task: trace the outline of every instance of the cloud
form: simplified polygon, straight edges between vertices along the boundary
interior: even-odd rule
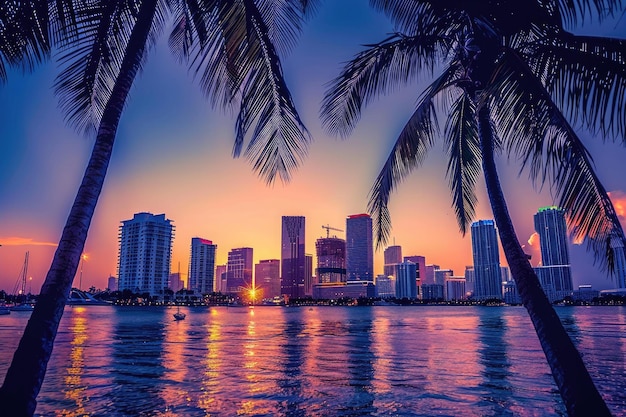
[[[607,193],[612,202],[619,219],[623,224],[626,224],[626,193],[620,190],[614,190],[616,191],[611,191]]]
[[[0,245],[5,246],[53,246],[55,247],[59,245],[57,243],[38,241],[32,238],[16,237],[7,237],[5,238],[0,238]]]
[[[537,232],[535,232],[531,234],[527,242],[531,247],[538,248],[539,246],[539,236]]]

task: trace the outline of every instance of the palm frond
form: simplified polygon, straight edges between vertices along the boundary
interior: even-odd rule
[[[396,34],[360,53],[346,65],[339,76],[331,82],[322,103],[321,114],[323,126],[332,134],[344,137],[348,136],[360,118],[362,110],[374,96],[385,94],[412,80],[421,70],[428,69],[431,73],[437,61],[439,46],[443,40],[436,35],[411,37]]]
[[[626,40],[573,35],[563,32],[558,32],[550,36],[542,38],[522,49],[522,53],[531,63],[534,72],[541,76],[544,83],[557,104],[564,109],[572,122],[581,122],[585,127],[594,131],[598,129],[605,136],[621,137],[626,144]]]
[[[495,102],[493,114],[500,134],[510,152],[519,156],[523,162],[522,166],[529,168],[531,179],[541,183],[548,181],[558,200],[558,205],[566,210],[566,217],[573,241],[585,241],[588,249],[594,253],[595,259],[602,267],[612,271],[612,253],[607,252],[610,241],[616,237],[624,241],[624,234],[614,208],[601,182],[595,172],[592,159],[584,145],[543,86],[519,56],[509,50],[503,57],[490,92]]]
[[[246,158],[253,162],[253,167],[268,183],[272,183],[278,174],[283,182],[289,181],[291,172],[297,168],[307,153],[310,137],[296,109],[283,76],[279,57],[269,37],[268,29],[259,11],[252,0],[245,0],[247,14],[249,47],[245,49],[239,62],[241,74],[245,74],[245,83],[243,84],[241,109],[237,124],[245,127],[241,132],[248,132],[251,120],[257,124],[251,135],[245,153]]]
[[[621,11],[622,5],[622,0],[550,0],[545,3],[552,8],[558,8],[565,24],[570,27],[574,27],[588,19],[592,20],[597,19],[601,22],[608,17],[612,16],[616,13]]]
[[[465,235],[468,226],[474,219],[477,200],[475,193],[475,183],[481,172],[481,159],[478,132],[476,123],[475,106],[466,93],[462,94],[449,110],[449,114],[445,129],[449,160],[447,168],[447,174],[453,198],[453,205],[461,233]]]
[[[111,94],[115,79],[119,73],[132,30],[135,24],[140,3],[131,1],[125,2],[107,2],[100,1],[91,3],[75,10],[76,26],[76,34],[70,33],[67,38],[60,38],[59,59],[62,69],[55,82],[55,91],[59,98],[60,106],[66,115],[67,122],[78,130],[87,133],[93,132],[98,125]],[[153,45],[158,31],[163,25],[164,20],[162,11],[156,7],[151,34],[146,45]]]
[[[283,56],[289,52],[295,45],[302,28],[305,19],[312,15],[319,0],[260,0],[258,8],[262,18],[267,27],[269,39],[279,54]]]
[[[399,32],[410,34],[417,34],[420,27],[428,26],[434,22],[440,20],[442,16],[436,13],[431,6],[430,2],[417,1],[413,0],[370,0],[370,6],[376,10],[382,11],[389,17]]]
[[[391,228],[391,219],[388,207],[390,195],[404,178],[423,162],[427,152],[433,145],[438,127],[435,110],[434,98],[451,86],[455,79],[457,67],[450,66],[425,90],[420,99],[414,112],[400,134],[394,145],[388,158],[376,179],[369,195],[368,212],[372,215],[376,244],[377,248],[387,244]]]
[[[36,64],[47,58],[51,47],[49,36],[49,16],[46,0],[38,0],[29,2],[8,0],[0,3],[0,81],[6,80],[6,66],[20,66],[29,72]]]
[[[213,97],[213,105],[220,99],[224,105],[235,105],[238,99],[239,109],[236,124],[236,136],[233,153],[236,158],[242,154],[253,164],[254,170],[270,184],[278,177],[285,182],[289,181],[291,172],[299,166],[306,155],[310,137],[296,109],[284,78],[279,56],[269,36],[269,30],[256,3],[251,0],[242,0],[235,2],[215,2],[215,9],[206,15],[210,29],[208,41],[198,49],[192,64],[202,76],[201,84],[206,94]],[[247,136],[250,140],[244,151],[244,143]]]
[[[191,56],[194,46],[198,44],[205,48],[207,44],[212,39],[211,32],[213,28],[209,25],[214,23],[213,17],[216,6],[216,0],[182,0],[176,2],[170,6],[174,19],[174,24],[168,40],[170,49],[176,58],[182,63],[186,63]]]

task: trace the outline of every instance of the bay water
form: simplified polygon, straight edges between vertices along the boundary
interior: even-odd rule
[[[387,306],[361,307],[208,307],[180,308],[188,315],[184,321],[173,321],[174,307],[66,306],[36,410],[38,416],[501,416],[552,416],[566,413],[528,315],[523,307]],[[626,307],[617,306],[595,306],[591,307],[556,307],[559,316],[578,348],[598,388],[614,415],[626,415]],[[0,378],[3,378],[30,314],[17,312],[0,317]]]

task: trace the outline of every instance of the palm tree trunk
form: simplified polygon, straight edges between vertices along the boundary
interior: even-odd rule
[[[484,172],[488,194],[497,227],[506,258],[524,306],[527,310],[539,339],[556,384],[570,416],[610,416],[611,413],[596,388],[578,352],[541,287],[539,280],[532,268],[517,238],[500,184],[495,164],[494,153],[494,137],[489,115],[489,107],[485,104],[478,112],[478,125]]]
[[[156,0],[143,1],[126,49],[124,58],[110,98],[102,116],[93,150],[81,184],[66,223],[57,249],[43,285],[36,305],[26,327],[0,390],[0,408],[2,412],[14,417],[32,416],[36,407],[36,398],[42,385],[58,328],[84,246],[92,217],[103,186],[112,151],[119,120],[130,89],[141,64],[156,8]]]

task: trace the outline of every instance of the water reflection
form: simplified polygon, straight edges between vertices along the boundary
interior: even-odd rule
[[[87,328],[87,320],[84,314],[85,307],[76,307],[73,312],[69,329],[72,335],[72,339],[70,343],[69,363],[64,380],[64,387],[63,392],[66,399],[71,401],[71,405],[61,411],[60,415],[68,417],[81,416],[86,415],[85,404],[87,399],[85,395],[86,386],[82,379],[85,363],[84,353],[85,345],[88,339]]]
[[[161,395],[163,387],[161,378],[165,375],[165,368],[162,362],[163,341],[165,336],[163,320],[165,310],[141,307],[136,309],[129,307],[116,310],[117,322],[114,330],[112,371],[114,387],[111,392],[111,405],[116,415],[131,416],[148,416],[157,415],[160,411],[165,410],[165,402]]]
[[[282,361],[280,368],[282,374],[278,378],[277,384],[282,398],[278,404],[278,409],[283,415],[292,417],[305,416],[306,412],[303,406],[302,387],[303,380],[302,375],[303,352],[305,348],[303,338],[304,325],[302,319],[303,309],[292,309],[286,316],[286,320],[282,331],[283,337],[279,340],[282,350]]]
[[[68,310],[63,317],[36,412],[44,417],[61,415],[185,417],[246,415],[251,416],[403,416],[432,415],[463,416],[505,415],[524,416],[566,415],[527,313],[523,308],[419,307],[367,307],[255,308],[253,315],[247,308],[189,309],[187,319],[175,324],[168,309],[95,307]],[[580,351],[601,392],[615,415],[626,415],[626,364],[626,310],[616,307],[574,308],[568,326],[575,324],[580,340]],[[0,342],[9,342],[28,320],[13,315],[0,318]],[[9,363],[12,350],[0,349],[0,363]]]
[[[218,309],[212,308],[208,317],[209,322],[206,326],[206,337],[204,341],[205,355],[198,372],[202,373],[201,386],[202,390],[198,401],[198,405],[208,416],[213,409],[219,409],[220,404],[216,404],[218,397],[219,382],[223,363],[221,352],[221,325]]]
[[[184,311],[188,318],[187,320],[177,321],[172,319],[174,308],[166,309],[163,319],[164,327],[164,336],[162,360],[164,371],[161,395],[167,411],[171,412],[188,400],[189,396],[189,390],[187,384],[188,374],[190,370],[188,363],[189,356],[188,349],[192,349],[198,337],[190,330],[192,318],[188,310]]]
[[[493,415],[503,415],[510,405],[509,402],[512,389],[509,381],[510,371],[509,372],[510,364],[507,355],[508,344],[507,341],[507,327],[504,320],[501,316],[501,312],[487,307],[480,309],[479,323],[480,347],[478,350],[480,363],[483,367],[481,373],[483,380],[480,385],[486,389],[483,399],[489,403]]]
[[[349,378],[349,386],[352,392],[344,406],[339,408],[339,415],[349,415],[368,416],[375,412],[372,382],[374,378],[374,369],[373,365],[376,360],[372,346],[373,316],[373,308],[356,308],[348,310],[347,319],[348,323],[346,336],[347,342],[347,367]]]

